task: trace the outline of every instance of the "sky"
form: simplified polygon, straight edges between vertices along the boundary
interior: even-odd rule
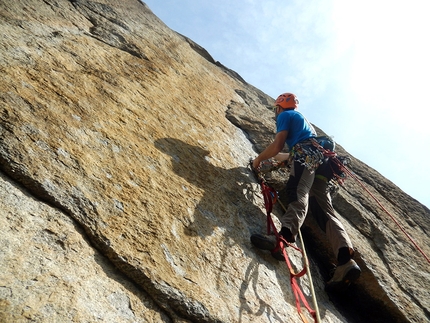
[[[430,80],[430,18],[430,2],[426,0],[399,1],[373,0],[352,1],[342,0],[216,0],[148,0],[143,2],[170,28],[190,38],[208,51],[215,60],[235,71],[249,83],[274,98],[285,91],[296,94],[300,102],[299,109],[307,119],[331,136],[352,155],[376,170],[418,201],[430,208],[430,195],[426,186],[430,181],[430,113],[430,102],[426,99]]]

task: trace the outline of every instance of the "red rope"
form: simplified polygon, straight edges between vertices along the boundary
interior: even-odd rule
[[[351,171],[344,165],[339,160],[334,152],[325,149],[317,142],[313,140],[313,145],[319,149],[325,156],[330,158],[334,160],[340,168],[359,183],[359,184],[373,199],[381,208],[394,222],[406,236],[414,246],[424,257],[430,264],[430,259],[425,253],[422,249],[406,231],[401,225],[394,217],[381,203],[365,186],[352,171]]]
[[[262,181],[261,184],[262,193],[264,200],[264,204],[266,209],[267,217],[267,233],[269,236],[272,232],[272,230],[271,225],[269,219],[273,208],[273,204],[276,203],[277,197],[277,192],[271,187],[267,185],[266,185],[264,181]],[[277,232],[275,228],[274,232]]]
[[[272,218],[271,214],[273,206],[277,199],[277,192],[272,188],[264,183],[264,181],[261,181],[262,192],[264,200],[266,210],[267,214],[267,234],[274,232],[277,242],[277,247],[271,252],[276,252],[281,249],[290,273],[290,282],[295,298],[297,311],[303,322],[307,323],[307,319],[303,314],[301,308],[301,302],[308,311],[313,318],[315,323],[317,322],[317,318],[316,311],[312,309],[307,301],[305,296],[298,283],[297,279],[301,277],[305,274],[307,270],[305,266],[303,268],[299,273],[295,273],[288,256],[284,243],[300,252],[304,256],[302,250],[294,246],[281,237],[277,231]]]
[[[406,236],[415,247],[424,257],[427,261],[429,263],[430,263],[430,259],[420,247],[414,240],[406,231],[402,226],[394,217],[381,203],[365,186],[352,171],[349,170],[346,166],[341,163],[336,158],[337,162],[338,162],[340,167],[350,176],[355,179],[366,192],[370,195],[386,214],[390,215],[389,216],[400,229]]]

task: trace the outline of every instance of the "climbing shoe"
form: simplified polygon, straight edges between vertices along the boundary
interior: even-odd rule
[[[279,233],[286,241],[290,243],[294,243],[296,240],[296,236],[293,235],[289,228],[285,227],[282,227]]]
[[[344,291],[350,284],[358,279],[361,273],[361,269],[354,260],[350,259],[348,262],[343,265],[336,267],[333,277],[328,281],[326,287],[326,291]]]
[[[280,261],[284,261],[285,259],[280,249],[273,251],[277,248],[276,240],[260,234],[252,234],[250,239],[252,244],[259,249],[263,250],[267,250],[271,252],[272,256],[276,259]]]

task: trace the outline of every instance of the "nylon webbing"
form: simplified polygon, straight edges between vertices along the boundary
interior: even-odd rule
[[[307,273],[307,266],[305,265],[302,270],[297,273],[294,270],[289,259],[288,254],[284,245],[285,244],[293,248],[301,253],[303,258],[307,260],[303,250],[289,243],[280,236],[274,224],[271,214],[273,208],[273,204],[276,203],[277,197],[277,192],[271,187],[266,184],[263,179],[260,178],[260,183],[264,200],[267,216],[267,234],[275,233],[277,245],[272,252],[275,252],[281,250],[290,273],[290,283],[295,297],[296,307],[299,315],[304,323],[308,323],[306,316],[302,313],[301,304],[305,307],[313,318],[315,323],[320,323],[318,312],[317,304],[315,303],[317,310],[313,310],[309,304],[297,280],[305,274]],[[310,289],[313,290],[313,285]],[[311,278],[310,281],[312,283]]]

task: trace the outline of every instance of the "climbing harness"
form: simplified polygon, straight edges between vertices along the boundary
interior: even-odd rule
[[[276,238],[276,248],[271,252],[277,252],[281,250],[290,273],[290,283],[295,297],[297,310],[299,315],[304,323],[309,323],[301,308],[301,303],[305,307],[312,317],[315,323],[319,323],[320,319],[318,307],[313,286],[312,279],[309,268],[309,263],[304,249],[304,245],[300,230],[299,231],[302,246],[303,250],[287,242],[277,231],[271,215],[273,209],[273,205],[278,201],[278,198],[276,190],[269,186],[260,172],[257,172],[252,166],[252,161],[251,159],[250,164],[251,169],[254,173],[260,184],[267,216],[267,235],[274,234]],[[303,269],[298,272],[295,272],[289,259],[285,246],[289,246],[301,253],[303,257],[304,261]],[[310,283],[310,288],[314,304],[315,310],[311,308],[298,282],[298,279],[306,274],[307,272]]]
[[[300,163],[301,165],[306,167],[310,172],[314,172],[323,162],[325,158],[324,153],[315,147],[314,143],[317,143],[315,139],[311,138],[295,145],[291,151],[291,158],[295,161]]]

